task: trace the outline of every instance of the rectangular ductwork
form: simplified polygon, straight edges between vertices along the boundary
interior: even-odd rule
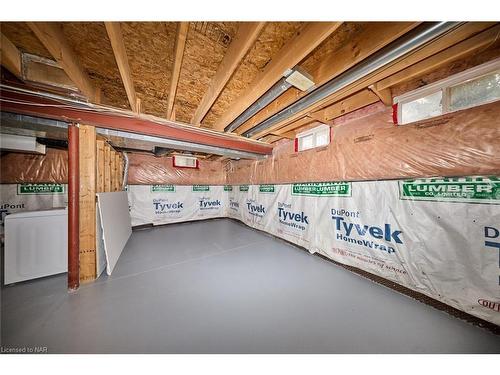
[[[37,142],[35,137],[22,136],[7,134],[0,134],[0,149],[3,151],[24,152],[28,153],[45,154],[46,150],[45,146]]]

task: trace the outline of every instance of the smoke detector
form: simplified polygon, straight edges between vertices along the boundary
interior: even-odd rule
[[[297,66],[292,69],[289,69],[284,73],[285,81],[302,91],[307,91],[314,87],[314,82],[311,75],[304,70],[298,66]]]

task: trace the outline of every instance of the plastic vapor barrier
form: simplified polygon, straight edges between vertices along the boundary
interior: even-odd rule
[[[172,157],[156,157],[146,154],[128,153],[129,160],[128,181],[129,184],[176,184],[180,185],[203,184],[220,185],[225,184],[225,172],[220,161],[214,161],[199,159],[199,169],[173,167]]]
[[[390,108],[361,117],[362,113],[353,118],[349,115],[334,123],[331,130],[331,142],[328,146],[299,152],[294,151],[294,141],[283,140],[276,143],[272,156],[262,160],[247,160],[231,161],[232,168],[227,174],[227,184],[252,183],[250,184],[276,183],[382,180],[439,176],[496,175],[500,172],[500,127],[497,122],[500,117],[500,106],[497,102],[417,122],[412,124],[395,126],[392,121],[392,112]]]
[[[4,184],[25,183],[67,183],[68,179],[68,157],[67,150],[63,150],[47,148],[45,155],[22,153],[16,153],[12,152],[6,153],[0,157],[0,183]]]
[[[280,185],[209,186],[209,190],[201,194],[188,187],[171,186],[169,191],[159,191],[152,186],[129,186],[129,203],[131,207],[132,225],[151,223],[157,224],[224,216],[240,220],[247,225],[270,233],[337,261],[388,279],[480,318],[500,325],[500,181],[498,177],[465,177],[461,178],[440,178],[392,181],[315,183]],[[208,214],[202,210],[203,202],[219,202],[222,207]]]

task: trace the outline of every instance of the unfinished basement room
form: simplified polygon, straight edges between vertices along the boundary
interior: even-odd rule
[[[500,23],[495,21],[281,21],[194,20],[161,21],[30,21],[26,19],[1,22],[0,142],[1,354],[396,354],[443,353],[500,354]]]

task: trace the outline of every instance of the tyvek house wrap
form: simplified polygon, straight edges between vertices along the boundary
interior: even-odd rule
[[[175,186],[168,193],[143,186],[128,186],[129,201],[133,225],[152,223],[156,224],[225,216],[240,220],[247,225],[285,239],[344,264],[353,266],[393,281],[475,316],[500,325],[500,183],[498,177],[466,177],[384,181],[317,183],[274,185],[209,186],[204,195],[214,201],[219,200],[223,206],[222,211],[214,210],[208,215],[201,210],[199,192]],[[183,203],[182,213],[172,219],[150,209],[159,198]]]

